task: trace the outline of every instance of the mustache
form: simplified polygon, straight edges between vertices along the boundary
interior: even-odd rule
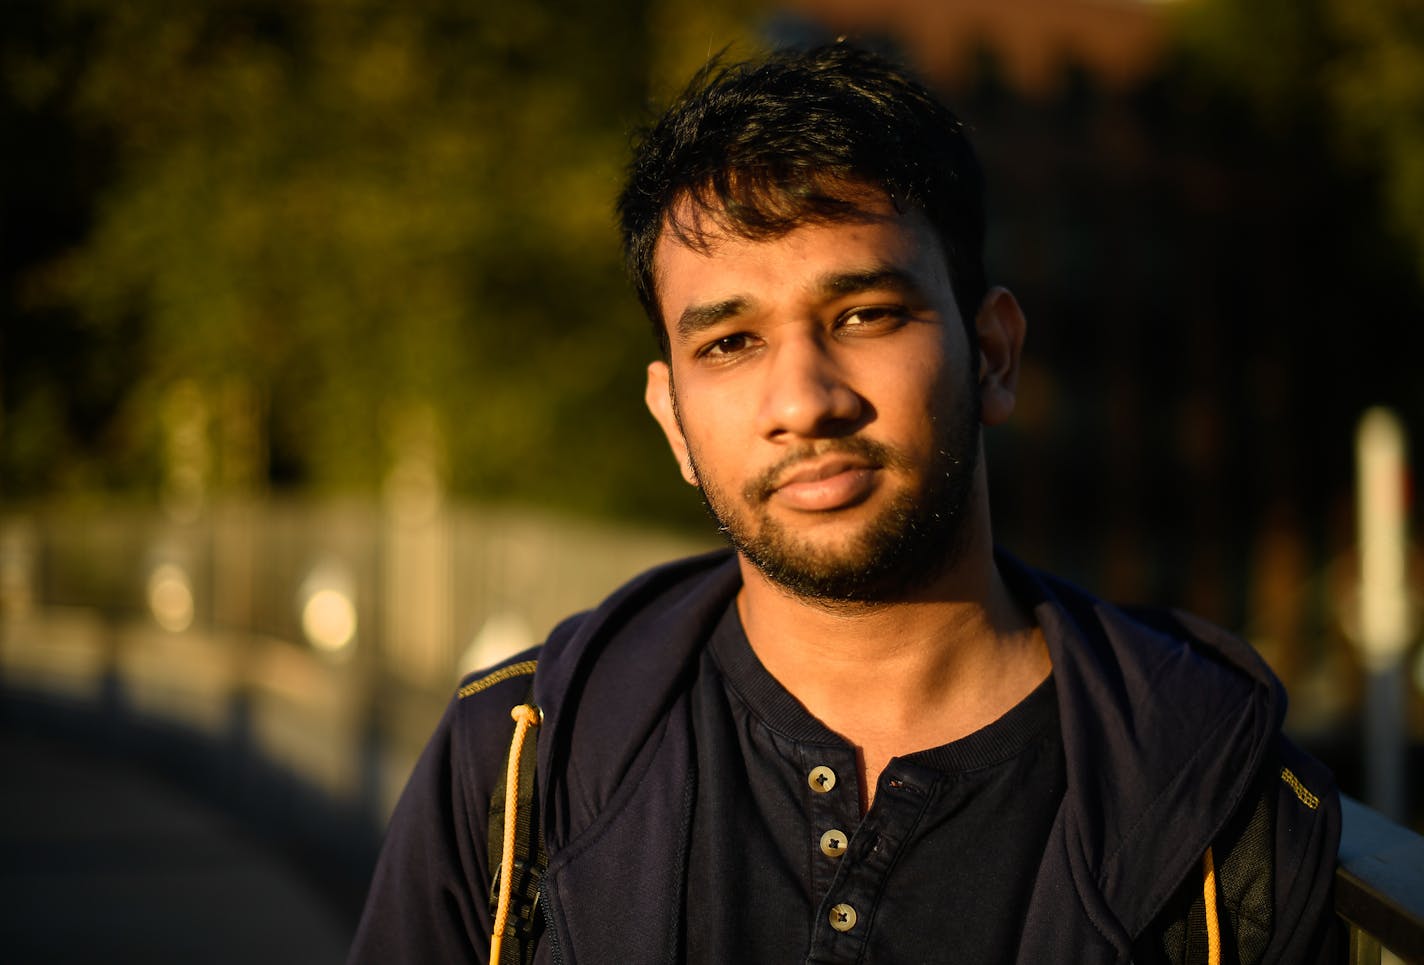
[[[778,481],[800,463],[833,454],[856,457],[876,467],[901,468],[906,461],[899,451],[888,445],[858,436],[824,440],[804,444],[790,451],[747,483],[742,492],[746,500],[753,504],[767,501],[776,490]]]

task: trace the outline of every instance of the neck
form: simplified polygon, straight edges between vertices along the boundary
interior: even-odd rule
[[[907,599],[885,604],[827,604],[793,596],[742,560],[744,586],[738,598],[739,614],[752,647],[765,667],[807,710],[861,751],[863,789],[873,789],[874,779],[890,758],[956,740],[996,720],[1031,692],[1051,670],[1046,647],[1031,614],[1017,604],[996,567],[986,528],[937,579]]]

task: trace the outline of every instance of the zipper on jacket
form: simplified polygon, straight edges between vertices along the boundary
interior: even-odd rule
[[[545,923],[544,934],[549,945],[552,961],[557,965],[563,965],[563,958],[551,909],[551,898],[545,888],[543,880],[541,881],[539,891],[541,910]]]

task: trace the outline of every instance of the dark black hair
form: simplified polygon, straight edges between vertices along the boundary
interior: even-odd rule
[[[974,319],[987,288],[982,256],[985,220],[981,169],[960,120],[904,68],[876,54],[842,43],[805,50],[784,50],[757,61],[725,65],[714,61],[695,76],[687,89],[655,123],[641,132],[617,207],[626,264],[638,296],[667,352],[667,332],[655,299],[653,253],[664,226],[693,248],[703,244],[709,227],[754,239],[776,237],[806,223],[833,222],[854,215],[857,195],[867,187],[883,190],[898,210],[919,209],[927,216],[945,250],[957,304],[972,339]],[[691,216],[672,217],[688,201]]]

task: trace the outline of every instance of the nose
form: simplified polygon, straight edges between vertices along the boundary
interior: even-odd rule
[[[762,435],[769,439],[817,438],[846,434],[856,429],[865,412],[866,403],[846,379],[846,373],[821,341],[812,337],[784,341],[775,348],[763,385],[760,415]]]

